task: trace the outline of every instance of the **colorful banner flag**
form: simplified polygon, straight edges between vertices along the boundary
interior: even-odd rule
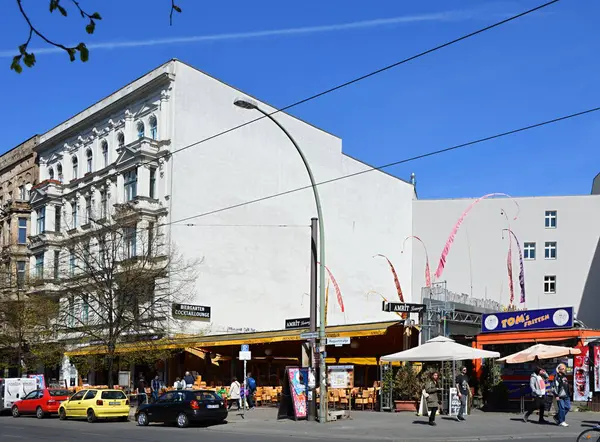
[[[402,291],[397,274],[397,273],[392,263],[385,255],[379,254],[375,256],[383,257],[388,263],[393,276],[394,281],[397,291],[397,292],[400,302],[405,302],[404,299]],[[406,319],[407,318],[407,314],[406,313],[402,313],[402,318]]]
[[[329,298],[329,279],[326,286],[325,297],[325,325],[327,325],[328,308]]]
[[[513,306],[514,302],[514,285],[513,281],[512,262],[512,238],[509,234],[509,246],[507,260],[507,267],[509,283],[509,291],[510,295],[509,302],[509,306]]]
[[[574,365],[574,382],[573,401],[588,401],[588,397],[590,389],[589,380],[589,346],[584,346],[579,348],[581,349],[581,354],[575,356]]]
[[[524,260],[523,253],[521,248],[520,243],[515,233],[511,229],[507,229],[510,234],[514,239],[516,243],[518,251],[519,257],[520,272],[519,273],[520,295],[520,303],[525,303],[526,301],[525,283],[524,270]]]
[[[404,250],[404,245],[408,239],[415,239],[420,242],[423,246],[425,251],[425,256],[426,260],[425,267],[425,281],[426,287],[431,287],[431,278],[429,260],[427,249],[424,242],[417,236],[412,236],[406,237],[403,243],[403,248]]]

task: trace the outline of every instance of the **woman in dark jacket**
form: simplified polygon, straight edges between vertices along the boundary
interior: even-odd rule
[[[441,402],[441,394],[442,390],[441,386],[439,382],[439,372],[432,372],[430,380],[426,381],[425,387],[425,391],[427,394],[427,407],[429,411],[429,425],[436,426],[435,419],[436,414]]]

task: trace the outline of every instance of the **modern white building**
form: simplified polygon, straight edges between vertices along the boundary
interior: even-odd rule
[[[506,229],[510,228],[517,237],[524,255],[524,268],[526,304],[520,304],[519,257],[516,242],[512,242],[512,259],[514,294],[514,303],[517,307],[538,308],[565,306],[573,306],[578,319],[590,327],[600,327],[600,318],[597,313],[600,306],[600,195],[572,196],[485,199],[479,202],[468,214],[458,232],[448,255],[445,269],[439,281],[445,281],[448,290],[474,298],[489,299],[508,306],[510,297],[507,263],[509,239]],[[453,227],[463,213],[476,199],[450,199],[446,200],[415,200],[413,204],[413,233],[421,238],[427,247],[432,276],[436,270],[442,250]],[[413,245],[413,299],[418,298],[424,285],[425,250],[418,244]]]
[[[156,227],[185,258],[201,260],[199,275],[186,303],[210,308],[209,322],[180,321],[183,333],[218,333],[248,330],[283,330],[286,319],[309,317],[310,221],[316,210],[308,175],[295,148],[273,121],[262,119],[216,137],[219,133],[259,118],[259,112],[233,106],[234,99],[249,96],[180,61],[173,59],[43,134],[36,149],[40,167],[40,182],[32,194],[34,233],[32,239],[32,270],[50,280],[66,251],[59,249],[58,237],[83,233],[93,219],[110,218],[114,207],[125,203],[144,216],[139,228]],[[396,265],[407,301],[411,301],[411,243],[402,255],[399,245],[412,231],[414,185],[375,170],[366,174],[320,186],[326,236],[326,263],[340,285],[345,310],[343,314],[331,286],[328,324],[350,324],[390,320],[390,314],[382,312],[380,295],[396,297],[394,283],[386,262],[372,256],[385,253]],[[366,170],[370,167],[342,153],[342,139],[282,112],[273,116],[286,128],[302,148],[318,182]],[[303,190],[252,203],[257,199],[305,187]],[[265,103],[256,102],[266,113],[276,110]]]

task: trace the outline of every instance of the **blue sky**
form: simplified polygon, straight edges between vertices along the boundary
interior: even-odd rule
[[[3,135],[1,153],[36,133],[40,134],[172,57],[180,59],[278,107],[283,106],[542,3],[538,1],[431,0],[416,2],[369,0],[305,0],[301,2],[223,0],[219,2],[177,0],[183,10],[169,27],[169,0],[81,1],[83,7],[103,14],[95,35],[88,37],[83,30],[85,23],[72,11],[69,18],[49,14],[46,0],[23,0],[35,23],[55,40],[66,43],[85,41],[87,45],[242,33],[234,39],[219,37],[200,41],[92,49],[89,63],[70,63],[66,54],[38,53],[38,65],[18,75],[9,70],[10,55],[25,39],[27,30],[14,1],[5,3],[0,20],[0,77],[5,105],[0,125]],[[344,152],[368,163],[379,165],[600,105],[598,81],[600,44],[600,2],[593,0],[563,0],[557,4],[519,20],[293,109],[291,113],[343,138]],[[415,171],[421,199],[477,196],[492,192],[504,192],[515,196],[589,194],[593,177],[599,171],[600,113],[389,169],[391,173],[407,179]],[[253,35],[265,31],[340,25],[383,19],[387,21],[324,31],[281,32],[260,36]],[[45,48],[38,39],[30,47]]]

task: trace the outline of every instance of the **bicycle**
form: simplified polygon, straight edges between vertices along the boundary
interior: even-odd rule
[[[589,442],[593,441],[596,442],[600,442],[600,427],[594,427],[596,428],[591,428],[583,431],[577,438],[577,442]]]

